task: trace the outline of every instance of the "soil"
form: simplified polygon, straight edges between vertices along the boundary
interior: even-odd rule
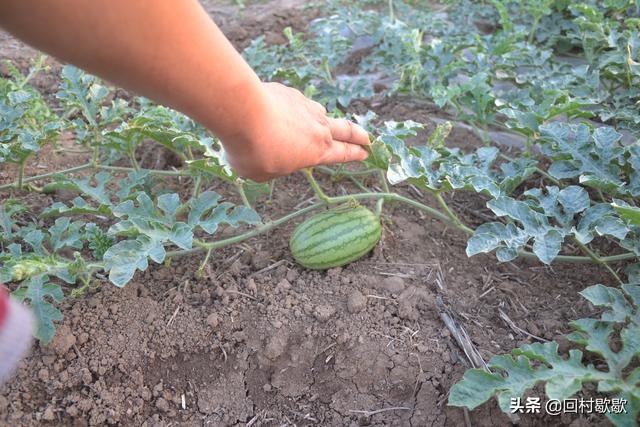
[[[568,321],[594,314],[594,309],[576,294],[587,285],[611,282],[604,271],[596,267],[563,265],[548,267],[523,261],[499,264],[493,256],[465,257],[466,236],[406,206],[386,204],[383,239],[371,255],[346,267],[322,272],[308,271],[294,264],[286,245],[293,223],[243,244],[218,251],[211,258],[204,277],[196,277],[200,256],[174,260],[170,268],[153,265],[121,290],[104,281],[81,297],[65,299],[60,308],[65,317],[50,345],[33,344],[32,351],[0,394],[0,424],[15,426],[57,425],[214,426],[238,425],[401,426],[498,426],[513,423],[493,401],[470,413],[446,405],[448,391],[470,365],[440,317],[444,309],[464,326],[484,361],[534,339],[514,329],[500,316],[501,312],[528,334],[551,340],[566,332]],[[302,30],[315,12],[300,8],[303,2],[275,1],[248,6],[243,10],[209,1],[206,6],[238,48],[260,33],[277,42],[285,25]],[[313,195],[301,175],[278,180],[274,199],[258,208],[263,218],[278,218]],[[431,118],[442,113],[399,97],[358,103],[354,109],[373,107],[383,119],[415,119],[434,127]],[[84,160],[83,155],[69,156],[46,150],[29,166],[29,175],[76,165]],[[458,194],[448,200],[469,224],[480,224],[485,214],[484,201],[477,196]],[[600,419],[522,415],[519,425],[596,425],[604,422]],[[24,66],[37,53],[5,35],[0,38],[0,53]],[[456,128],[449,142],[467,148],[480,143],[472,133]],[[355,190],[347,183],[321,178],[321,184],[329,194]],[[51,196],[30,195],[25,201],[36,209],[52,201]],[[413,189],[401,186],[399,191],[433,205],[433,201]],[[54,94],[56,78],[44,77],[37,85]],[[231,189],[218,183],[213,189],[236,201]],[[0,183],[11,182],[15,171],[0,170]],[[181,182],[166,180],[166,187],[184,188]],[[154,167],[168,164],[153,157]]]

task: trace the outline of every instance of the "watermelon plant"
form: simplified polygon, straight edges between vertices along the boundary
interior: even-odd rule
[[[305,268],[325,269],[353,262],[366,255],[381,238],[386,202],[403,203],[447,224],[468,236],[467,256],[493,252],[500,263],[523,257],[545,263],[597,263],[621,288],[595,286],[581,293],[593,304],[607,310],[600,319],[576,320],[569,338],[578,347],[564,359],[553,343],[527,345],[490,361],[489,371],[469,371],[451,393],[450,404],[474,408],[496,395],[501,406],[543,381],[549,398],[568,397],[580,391],[584,382],[598,382],[598,393],[625,397],[631,404],[627,417],[610,416],[615,425],[632,425],[637,418],[640,397],[637,368],[639,325],[637,320],[640,244],[640,152],[637,139],[640,130],[639,99],[639,8],[635,1],[586,2],[535,0],[451,1],[439,10],[400,1],[355,3],[327,1],[326,16],[313,22],[307,34],[285,30],[285,45],[268,45],[263,37],[257,39],[242,53],[264,79],[284,81],[328,106],[332,115],[352,117],[369,131],[372,141],[369,158],[360,164],[302,170],[317,201],[271,220],[259,214],[263,197],[278,189],[273,183],[259,184],[243,179],[228,165],[222,145],[210,132],[180,113],[142,99],[123,99],[98,79],[70,66],[63,67],[55,101],[42,95],[29,83],[46,68],[41,58],[25,74],[12,65],[8,76],[0,80],[0,163],[14,165],[15,180],[0,185],[0,281],[11,284],[15,296],[30,303],[37,317],[37,338],[49,342],[62,315],[55,305],[68,293],[75,297],[102,280],[123,287],[151,263],[167,264],[184,255],[203,254],[201,272],[220,248],[242,242],[312,214],[298,225],[289,239],[292,258]],[[372,111],[357,115],[350,109],[355,98],[373,104],[383,96],[439,107],[446,118],[427,136],[424,125],[401,117],[383,122]],[[88,162],[59,171],[26,176],[30,159],[50,143],[60,152],[87,153]],[[492,218],[476,226],[465,223],[447,201],[454,192],[471,192],[483,199]],[[141,147],[159,143],[179,160],[175,168],[146,168],[140,163]],[[350,180],[357,189],[338,197],[325,193],[315,180],[319,173]],[[483,143],[472,149],[453,148],[446,142],[455,125],[475,132]],[[61,190],[74,196],[34,211],[24,197],[26,191],[57,195]],[[220,181],[237,193],[237,204],[209,189],[212,181]],[[522,146],[510,152],[497,142],[499,133]],[[359,57],[353,74],[340,74],[351,57]],[[238,228],[231,237],[216,238],[220,228]],[[407,196],[407,184],[430,198]],[[622,351],[611,350],[610,339],[621,339]],[[170,184],[179,178],[181,185],[172,191]],[[609,369],[592,363],[599,358]]]
[[[514,350],[510,354],[496,356],[489,361],[488,366],[494,372],[477,369],[468,370],[461,381],[452,387],[449,397],[449,404],[473,409],[496,395],[502,410],[510,414],[512,399],[521,397],[539,383],[545,383],[545,392],[549,399],[561,401],[570,398],[582,389],[585,383],[597,383],[598,392],[605,393],[620,402],[620,410],[607,410],[606,417],[617,426],[635,426],[640,412],[640,368],[634,367],[633,360],[640,351],[640,341],[637,334],[639,326],[640,286],[627,284],[620,289],[597,285],[585,289],[580,294],[594,305],[604,310],[599,319],[580,319],[570,324],[574,331],[566,337],[574,345],[566,358],[559,352],[557,342],[527,344]],[[612,341],[616,339],[620,340],[621,346],[619,350],[612,349]],[[587,350],[585,355],[581,349]]]

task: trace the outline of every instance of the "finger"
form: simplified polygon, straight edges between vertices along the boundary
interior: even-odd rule
[[[333,139],[339,141],[346,142],[351,144],[366,145],[370,143],[368,134],[362,127],[346,119],[341,119],[329,118],[329,125]]]
[[[313,110],[322,115],[322,116],[326,116],[327,112],[326,108],[321,104],[318,102],[311,100],[310,99],[310,103],[312,106]]]
[[[344,163],[352,161],[360,161],[366,159],[368,156],[368,152],[361,146],[349,143],[334,140],[325,152],[320,163],[323,164],[327,164]]]

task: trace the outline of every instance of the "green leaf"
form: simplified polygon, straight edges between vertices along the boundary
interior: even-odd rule
[[[49,228],[51,246],[54,252],[65,247],[69,247],[77,249],[82,249],[83,245],[80,232],[84,225],[84,222],[80,221],[71,222],[69,218],[63,217],[57,219],[52,227]]]
[[[81,197],[77,197],[72,200],[72,205],[68,206],[61,202],[55,202],[49,207],[45,209],[39,214],[43,218],[52,217],[82,215],[93,215],[105,217],[110,217],[112,213],[111,209],[105,205],[101,205],[97,208],[92,206]]]
[[[85,73],[81,70],[71,65],[67,65],[62,69],[61,76],[62,81],[59,90],[56,95],[59,100],[70,109],[77,108],[81,111],[85,121],[92,127],[98,127],[98,113],[103,103],[109,94],[108,89],[101,85],[97,78]]]
[[[561,190],[555,186],[549,186],[544,189],[536,188],[531,189],[525,192],[524,195],[535,199],[546,216],[555,219],[562,227],[570,227],[573,222],[575,215],[589,208],[590,204],[590,199],[588,194],[584,188],[576,186],[569,186]]]
[[[92,250],[94,257],[98,260],[102,260],[107,250],[115,244],[115,239],[109,235],[92,222],[85,225],[85,239],[87,240],[89,248]]]
[[[109,233],[115,235],[124,235],[135,236],[140,234],[145,235],[153,242],[171,242],[183,249],[191,249],[193,235],[192,228],[187,224],[176,220],[175,215],[180,204],[178,194],[166,194],[158,197],[158,210],[154,205],[153,201],[146,193],[140,192],[136,199],[138,206],[132,200],[128,200],[113,208],[113,215],[122,220],[109,227]]]
[[[577,349],[569,350],[568,358],[558,354],[558,344],[554,342],[527,344],[513,350],[510,355],[493,356],[488,365],[492,372],[475,369],[468,370],[461,380],[450,389],[449,404],[473,409],[495,396],[503,412],[510,413],[511,398],[520,398],[539,383],[544,382],[546,395],[551,399],[567,399],[580,391],[586,381],[598,383],[598,393],[613,394],[614,399],[626,399],[626,412],[608,416],[616,425],[627,426],[636,425],[640,409],[640,369],[629,370],[630,365],[640,354],[640,316],[637,309],[640,298],[640,285],[623,285],[623,291],[596,284],[580,293],[595,306],[606,308],[600,319],[581,319],[570,324],[575,331],[566,337],[571,341],[582,346],[592,355],[586,360],[598,359],[606,363],[607,369],[597,369],[583,358],[583,352]],[[615,330],[619,330],[621,348],[615,351],[611,346]]]
[[[64,297],[62,290],[59,285],[48,283],[46,276],[38,276],[28,281],[27,285],[13,293],[22,301],[26,299],[30,300],[30,305],[36,321],[35,337],[46,344],[51,341],[55,334],[55,328],[54,321],[59,321],[63,319],[63,314],[46,298],[50,297],[55,302],[61,302]]]
[[[22,237],[24,241],[32,247],[34,253],[38,255],[45,255],[47,252],[44,246],[44,241],[46,236],[41,230],[35,229],[25,229],[24,232],[26,232]]]
[[[196,174],[202,174],[211,175],[222,179],[228,182],[233,183],[238,179],[238,175],[233,170],[228,162],[223,148],[219,142],[211,138],[203,138],[198,141],[200,148],[204,150],[205,159],[191,160],[186,162],[190,171]]]
[[[593,366],[583,366],[582,361],[582,352],[578,350],[570,351],[568,360],[563,359],[558,353],[558,344],[554,342],[549,342],[543,344],[537,343],[525,345],[513,351],[511,355],[494,356],[488,363],[489,369],[496,369],[496,374],[477,369],[467,371],[460,382],[456,383],[450,390],[449,399],[449,404],[453,406],[464,406],[470,409],[474,409],[495,395],[502,410],[509,413],[511,398],[520,397],[540,382],[547,382],[547,395],[552,399],[564,399],[569,397],[581,388],[582,382],[590,381],[601,378],[607,378],[606,374],[596,370]],[[533,361],[543,362],[538,366],[534,365]]]
[[[207,190],[183,206],[177,194],[166,194],[159,196],[156,204],[146,193],[140,192],[135,200],[126,200],[113,208],[113,215],[121,220],[112,225],[107,233],[111,236],[126,236],[128,240],[123,240],[110,247],[104,252],[105,270],[109,272],[109,280],[118,286],[123,286],[132,279],[136,271],[148,269],[148,257],[157,263],[163,262],[166,255],[165,245],[172,244],[182,249],[191,250],[195,228],[199,227],[209,234],[214,234],[222,223],[235,227],[241,224],[256,224],[261,221],[256,212],[244,206],[237,206],[228,202],[219,203],[220,195]],[[189,207],[187,223],[176,220],[176,213]]]
[[[632,206],[622,206],[615,203],[610,204],[620,215],[620,216],[631,224],[640,226],[640,208]]]
[[[585,124],[573,125],[557,122],[553,122],[540,127],[544,153],[553,158],[554,162],[549,169],[549,174],[558,179],[570,179],[578,177],[581,184],[615,194],[620,193],[624,194],[625,184],[620,178],[622,171],[620,165],[624,150],[619,143],[621,135],[611,128],[601,127],[592,132]]]
[[[610,204],[602,203],[593,206],[584,211],[578,225],[574,228],[573,232],[578,241],[584,244],[588,244],[593,240],[595,236],[611,236],[621,240],[625,239],[630,230],[623,220],[618,216],[613,208]]]
[[[23,203],[15,199],[6,199],[0,206],[0,228],[2,232],[0,239],[7,241],[11,240],[14,233],[13,228],[15,224],[13,217],[15,215],[27,211],[28,209]]]
[[[556,257],[559,254],[564,237],[558,230],[550,229],[545,235],[536,237],[533,246],[533,251],[542,262],[549,265]]]
[[[243,180],[242,185],[243,189],[248,200],[250,205],[252,205],[261,198],[267,196],[272,196],[272,188],[269,182],[259,183],[249,180]]]
[[[566,213],[575,214],[582,212],[590,207],[590,199],[588,193],[584,188],[576,186],[569,186],[559,191],[558,196],[558,201],[563,207]]]
[[[57,176],[55,182],[45,185],[43,189],[44,192],[50,192],[63,189],[77,192],[86,195],[105,206],[111,206],[112,202],[106,187],[113,181],[113,177],[109,172],[98,172],[94,177],[78,178],[79,179],[62,176]],[[96,186],[91,185],[95,179]]]
[[[513,199],[509,197],[501,197],[487,202],[487,206],[499,217],[505,216],[521,223],[524,227],[525,231],[533,235],[544,234],[550,227],[546,216],[533,210],[527,203]]]
[[[228,202],[219,203],[221,196],[211,191],[201,193],[197,198],[190,200],[190,209],[187,222],[192,227],[199,227],[209,234],[213,234],[217,231],[219,224],[227,224],[236,227],[242,223],[247,224],[256,224],[260,223],[260,218],[255,211],[244,206],[236,206]]]
[[[166,216],[172,220],[174,220],[177,212],[181,204],[179,196],[175,192],[170,194],[165,194],[158,197],[158,207]]]
[[[14,79],[0,79],[0,162],[9,162],[19,165],[23,165],[31,155],[39,151],[42,146],[55,140],[60,132],[62,125],[61,121],[49,107],[40,93],[28,84],[29,77],[23,77],[19,70],[15,69],[16,73],[11,73]],[[32,69],[36,74],[39,70]]]
[[[529,240],[529,235],[512,224],[504,224],[496,222],[492,223],[486,223],[479,226],[475,231],[474,235],[468,240],[467,245],[466,252],[469,257],[481,253],[487,253],[500,248],[512,249],[516,253],[508,252],[512,256],[503,257],[502,261],[509,261],[517,256],[517,251],[523,247]],[[502,253],[506,255],[507,251]]]
[[[620,290],[604,286],[599,284],[589,287],[579,293],[596,307],[605,307],[609,309],[601,315],[601,320],[612,322],[623,322],[628,318],[633,316],[633,308]],[[626,285],[629,291],[636,288],[630,285]]]
[[[163,262],[165,258],[166,252],[161,242],[155,241],[146,236],[140,236],[135,240],[125,240],[118,243],[108,249],[104,254],[105,270],[109,272],[109,280],[118,287],[122,287],[131,280],[138,269],[142,271],[146,270],[148,266],[148,257],[157,263]]]
[[[536,172],[536,166],[537,162],[535,160],[526,158],[519,158],[512,162],[504,163],[500,165],[501,173],[502,171],[502,181],[500,184],[500,188],[501,194],[507,195],[511,195],[515,189]]]
[[[431,136],[426,145],[407,147],[405,139],[415,135],[419,127],[411,121],[402,123],[386,122],[386,133],[378,138],[386,145],[388,152],[392,154],[392,158],[388,167],[387,176],[391,184],[396,184],[406,181],[418,187],[432,191],[461,190],[466,189],[475,191],[493,197],[498,197],[503,194],[502,187],[511,192],[522,180],[522,176],[504,176],[504,182],[500,182],[501,176],[493,167],[499,155],[499,150],[494,147],[482,147],[471,153],[466,154],[457,148],[447,148],[443,146],[444,137],[448,134],[450,127],[444,124],[437,128]],[[516,165],[512,169],[504,168],[509,172],[515,172]]]

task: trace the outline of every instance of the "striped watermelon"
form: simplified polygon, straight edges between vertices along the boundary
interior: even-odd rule
[[[314,215],[296,227],[290,239],[289,246],[294,259],[303,266],[312,269],[327,269],[344,265],[359,259],[370,251],[380,240],[382,230],[379,218],[366,207],[359,206],[355,208],[340,208]]]

